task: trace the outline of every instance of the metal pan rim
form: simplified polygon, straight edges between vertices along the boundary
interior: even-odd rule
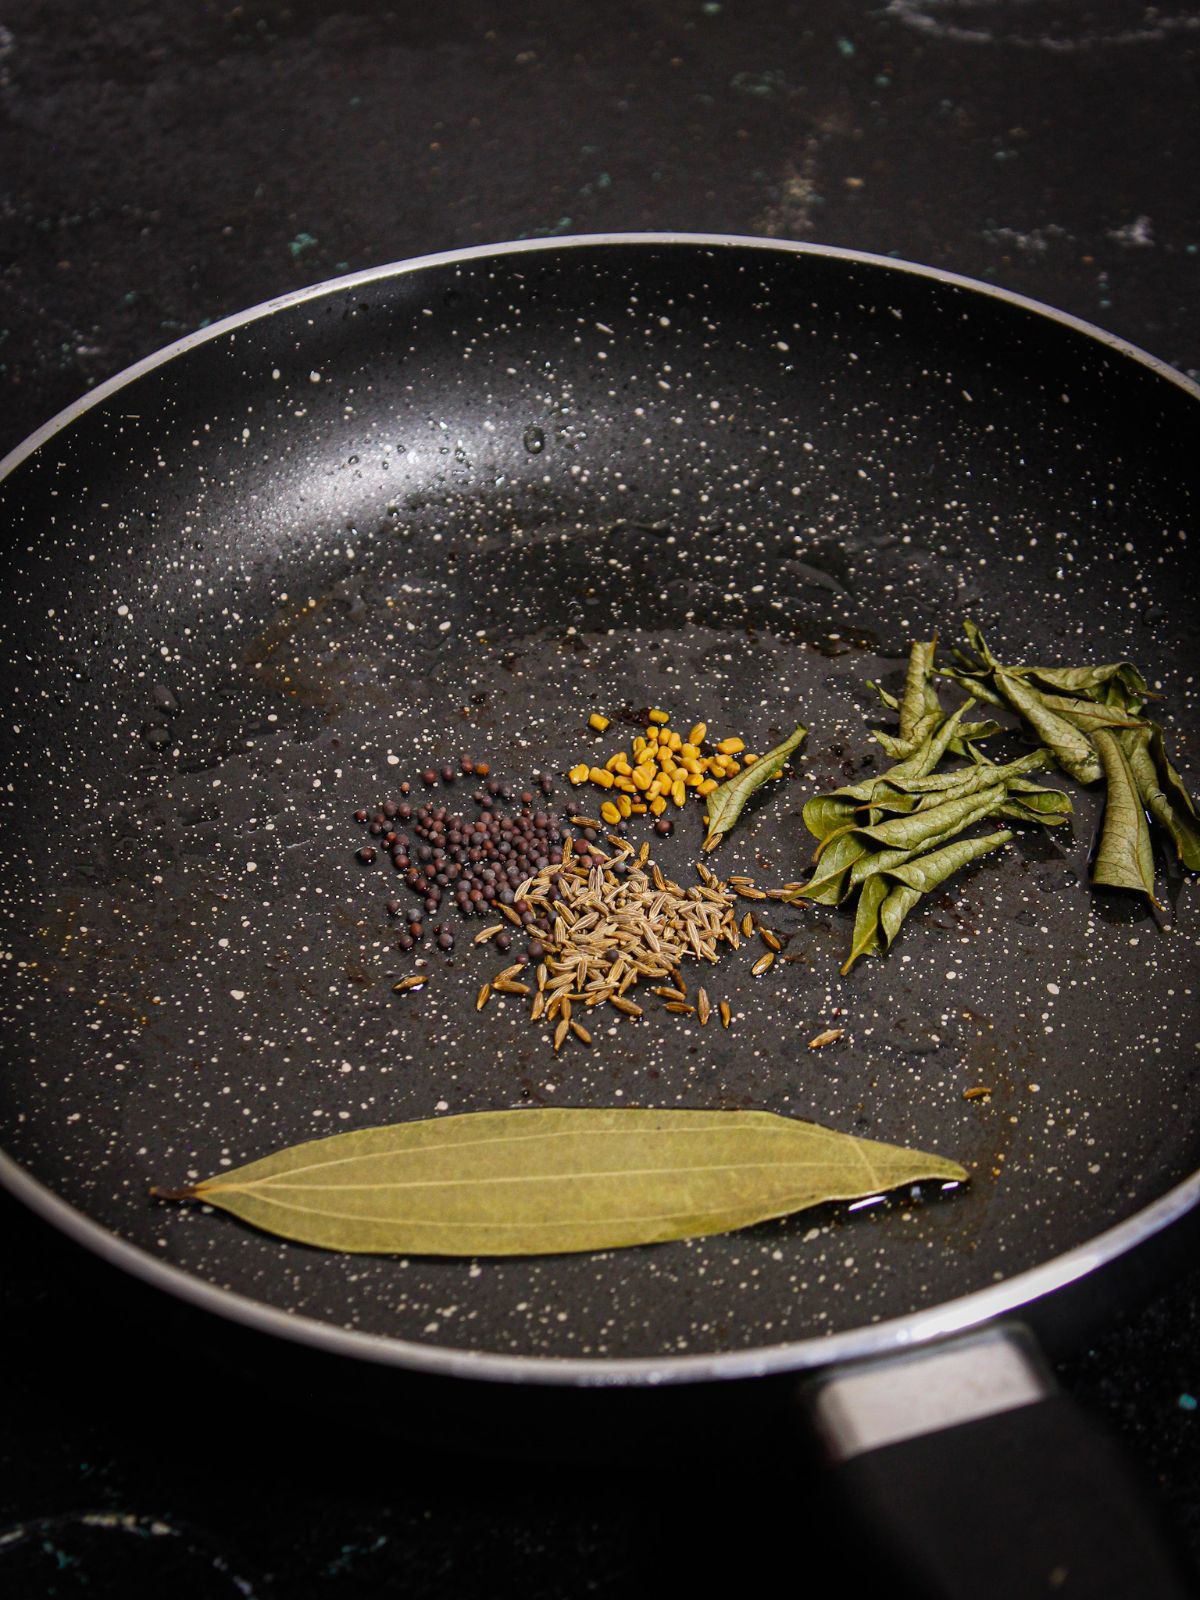
[[[293,1314],[205,1282],[116,1235],[59,1197],[1,1150],[0,1185],[54,1227],[104,1260],[187,1303],[250,1328],[333,1354],[432,1375],[501,1383],[600,1388],[648,1387],[741,1379],[803,1371],[914,1347],[1015,1313],[1081,1281],[1160,1234],[1200,1206],[1200,1171],[1190,1176],[1148,1206],[1084,1244],[999,1283],[909,1315],[835,1335],[736,1352],[656,1358],[551,1358],[481,1353],[357,1332]],[[103,382],[57,414],[0,460],[0,483],[39,448],[96,405],[148,373],[207,341],[226,337],[249,324],[322,297],[428,269],[512,256],[585,248],[677,246],[699,250],[746,249],[838,260],[918,277],[995,300],[1053,321],[1130,359],[1200,401],[1200,386],[1164,361],[1100,327],[1027,296],[959,274],[878,254],[817,244],[736,235],[674,232],[634,232],[573,235],[477,246],[424,255],[329,279],[263,302],[170,343]]]

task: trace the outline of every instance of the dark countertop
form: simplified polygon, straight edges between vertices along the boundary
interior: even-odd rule
[[[285,290],[360,267],[454,246],[571,232],[659,229],[769,234],[895,254],[1005,285],[1097,322],[1194,375],[1200,362],[1197,318],[1200,7],[1058,0],[807,0],[642,0],[598,9],[528,0],[518,9],[454,0],[428,6],[265,0],[206,5],[27,0],[0,28],[0,453],[93,383],[187,331]],[[70,1594],[273,1595],[623,1595],[638,1581],[751,1571],[764,1524],[784,1516],[792,1547],[840,1529],[821,1492],[773,1465],[766,1486],[720,1451],[675,1462],[588,1459],[568,1468],[504,1456],[523,1439],[498,1434],[494,1461],[464,1456],[423,1416],[419,1436],[380,1439],[361,1413],[331,1419],[304,1388],[273,1390],[209,1343],[209,1328],[92,1261],[6,1200],[0,1203],[7,1261],[0,1296],[9,1385],[0,1438],[0,1585],[13,1597]],[[1186,1543],[1200,1557],[1200,1272],[1193,1271],[1060,1369],[1065,1386],[1113,1425],[1159,1486]]]

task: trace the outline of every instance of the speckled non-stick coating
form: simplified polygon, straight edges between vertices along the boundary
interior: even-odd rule
[[[11,743],[0,845],[5,986],[0,1140],[39,1180],[122,1237],[212,1283],[334,1325],[451,1347],[523,1354],[649,1356],[755,1348],[867,1324],[945,1300],[1051,1258],[1159,1196],[1200,1159],[1195,888],[1171,876],[1166,929],[1136,900],[1087,888],[1098,797],[1078,790],[1075,832],[1032,832],[913,914],[892,954],[839,977],[851,916],[822,908],[769,911],[787,951],[756,981],[746,950],[728,955],[706,982],[735,1012],[728,1033],[654,1010],[556,1058],[517,1004],[472,1005],[496,961],[461,934],[453,955],[427,950],[428,988],[398,997],[391,986],[413,968],[382,908],[397,880],[355,861],[354,808],[379,802],[427,763],[475,754],[512,781],[612,747],[624,714],[653,703],[763,748],[803,719],[812,735],[792,777],[760,803],[712,863],[768,883],[802,876],[811,845],[798,816],[806,795],[870,769],[871,677],[896,687],[908,641],[937,629],[947,651],[970,614],[1002,657],[1077,662],[1130,657],[1146,666],[1184,776],[1199,778],[1195,621],[1188,538],[1196,534],[1195,400],[1147,367],[1037,313],[926,277],[814,254],[626,242],[443,263],[308,299],[187,350],[88,409],[17,468],[0,491],[7,529],[3,720]],[[731,1236],[602,1255],[481,1263],[336,1256],[272,1240],[223,1216],[151,1202],[149,1183],[179,1184],[293,1142],[362,1125],[485,1108],[612,1104],[762,1107],[960,1158],[973,1172],[968,1192],[814,1212]],[[685,878],[703,833],[694,809],[656,856]],[[593,709],[617,719],[603,742],[583,727]],[[831,1025],[845,1038],[816,1053],[805,1042]]]

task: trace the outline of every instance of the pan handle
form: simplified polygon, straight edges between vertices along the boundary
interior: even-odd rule
[[[1079,1600],[1186,1600],[1197,1592],[1152,1496],[1123,1457],[1115,1438],[1058,1388],[1032,1336],[1022,1326],[998,1325],[893,1356],[835,1368],[811,1382],[806,1397],[851,1509],[875,1536],[883,1559],[926,1600],[1005,1600],[1062,1593]]]

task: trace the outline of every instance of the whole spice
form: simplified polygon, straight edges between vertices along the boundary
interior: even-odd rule
[[[927,1180],[959,1185],[968,1173],[953,1161],[765,1112],[684,1110],[539,1108],[469,1114],[362,1129],[296,1145],[185,1188],[150,1190],[160,1200],[201,1200],[276,1235],[334,1251],[448,1256],[532,1255],[614,1248],[725,1232],[826,1202],[862,1198]]]
[[[706,1019],[712,1007],[706,994],[693,1006],[677,973],[684,958],[716,962],[722,949],[740,944],[732,892],[704,867],[697,870],[702,881],[687,890],[665,877],[642,851],[635,860],[631,845],[619,840],[618,858],[590,864],[573,853],[559,866],[547,866],[518,887],[518,902],[548,926],[541,959],[545,970],[546,1017],[570,1019],[572,1002],[592,1008],[609,1002],[621,1015],[642,1015],[641,1008],[626,1000],[627,992],[643,980],[667,1001],[667,1010]],[[560,1028],[554,1037],[557,1050],[568,1037]],[[491,980],[493,990],[500,987],[503,974]]]

